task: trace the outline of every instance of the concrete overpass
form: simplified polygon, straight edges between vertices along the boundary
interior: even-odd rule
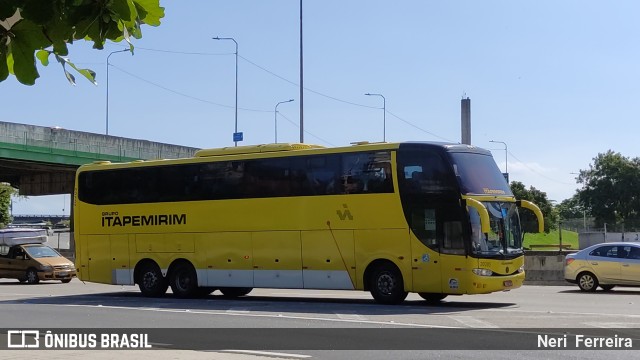
[[[144,140],[119,137],[63,129],[58,127],[47,127],[5,122],[0,122],[0,182],[6,182],[19,189],[20,195],[40,195],[69,194],[73,193],[75,171],[80,165],[101,160],[120,162],[139,160],[163,159],[187,157],[193,156],[197,148],[160,143]]]

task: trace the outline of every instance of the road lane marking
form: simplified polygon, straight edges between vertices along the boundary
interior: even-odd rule
[[[335,313],[338,318],[340,319],[353,320],[366,321],[367,319],[363,316],[356,313]]]
[[[247,308],[229,308],[229,309],[225,311],[228,313],[249,313],[249,309]]]
[[[450,318],[458,322],[467,327],[472,328],[497,328],[499,327],[495,325],[488,322],[483,321],[470,316],[447,316]]]
[[[256,351],[248,350],[221,350],[221,352],[235,353],[240,354],[254,355],[263,356],[283,358],[310,358],[312,357],[309,355],[274,352]]]
[[[406,323],[391,321],[357,320],[353,319],[345,319],[303,316],[298,316],[279,314],[265,314],[251,313],[210,311],[192,310],[186,313],[184,309],[156,309],[133,307],[106,305],[100,306],[85,304],[55,304],[51,306],[72,307],[84,307],[93,308],[125,310],[140,311],[147,311],[171,313],[175,313],[201,315],[213,315],[236,316],[250,317],[273,318],[299,320],[311,320],[331,322],[352,323],[358,323],[376,325],[387,325],[397,327],[437,328],[459,328],[461,327],[410,323]]]

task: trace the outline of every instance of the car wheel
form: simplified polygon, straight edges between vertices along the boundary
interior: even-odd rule
[[[593,292],[596,290],[599,284],[597,277],[593,274],[589,272],[582,272],[578,277],[578,285],[582,291]]]
[[[614,285],[600,285],[601,288],[605,291],[610,291],[616,286]]]
[[[434,293],[426,293],[422,292],[417,294],[421,297],[428,303],[438,303],[442,300],[448,296],[446,294]]]
[[[38,274],[36,270],[32,268],[31,268],[27,270],[26,275],[26,282],[29,284],[35,284],[39,283],[39,279]]]
[[[148,297],[159,297],[165,294],[168,286],[166,280],[157,264],[153,263],[147,263],[142,265],[138,272],[137,281],[139,288],[143,296]]]
[[[188,298],[195,297],[198,293],[198,288],[197,273],[191,264],[183,262],[179,264],[171,271],[170,280],[170,284],[173,294],[180,298]]]
[[[372,273],[369,280],[369,288],[372,295],[377,302],[384,304],[400,304],[406,297],[408,293],[404,291],[404,285],[401,273],[395,265],[384,264],[377,267]]]
[[[70,282],[72,280],[70,279],[65,279],[61,280],[62,281],[60,282],[65,284]]]

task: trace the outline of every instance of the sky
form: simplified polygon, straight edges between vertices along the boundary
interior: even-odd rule
[[[361,0],[303,0],[304,108],[304,142],[328,146],[344,146],[356,141],[385,141],[461,141],[461,98],[471,99],[471,144],[491,150],[502,172],[507,167],[511,179],[546,192],[549,199],[559,202],[572,196],[579,187],[575,173],[588,168],[597,154],[612,150],[628,157],[636,157],[640,128],[636,104],[640,90],[640,49],[638,45],[640,1],[605,2],[590,0],[539,1],[407,0],[403,1]],[[109,134],[201,148],[232,147],[235,122],[235,44],[229,40],[213,40],[213,36],[234,38],[238,44],[238,130],[245,134],[240,146],[275,142],[275,106],[280,101],[295,100],[278,106],[278,142],[299,142],[300,96],[299,0],[198,0],[160,1],[166,12],[159,27],[143,26],[143,38],[134,41],[134,54],[114,53],[109,59]],[[70,57],[77,65],[97,71],[98,86],[77,76],[77,86],[69,85],[59,65],[39,66],[40,76],[35,86],[20,85],[13,77],[0,84],[0,121],[47,126],[98,133],[106,132],[106,59],[110,52],[123,49],[125,45],[108,43],[102,51],[91,49],[91,43],[80,41],[70,46]],[[13,199],[13,214],[69,214],[69,195]],[[384,95],[386,115],[381,96],[364,96],[365,92]]]

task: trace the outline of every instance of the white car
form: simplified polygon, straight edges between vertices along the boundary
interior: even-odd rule
[[[599,286],[607,292],[615,286],[640,286],[640,242],[612,242],[593,245],[587,248],[566,256],[564,271],[565,280],[579,286],[581,290],[592,292]]]

